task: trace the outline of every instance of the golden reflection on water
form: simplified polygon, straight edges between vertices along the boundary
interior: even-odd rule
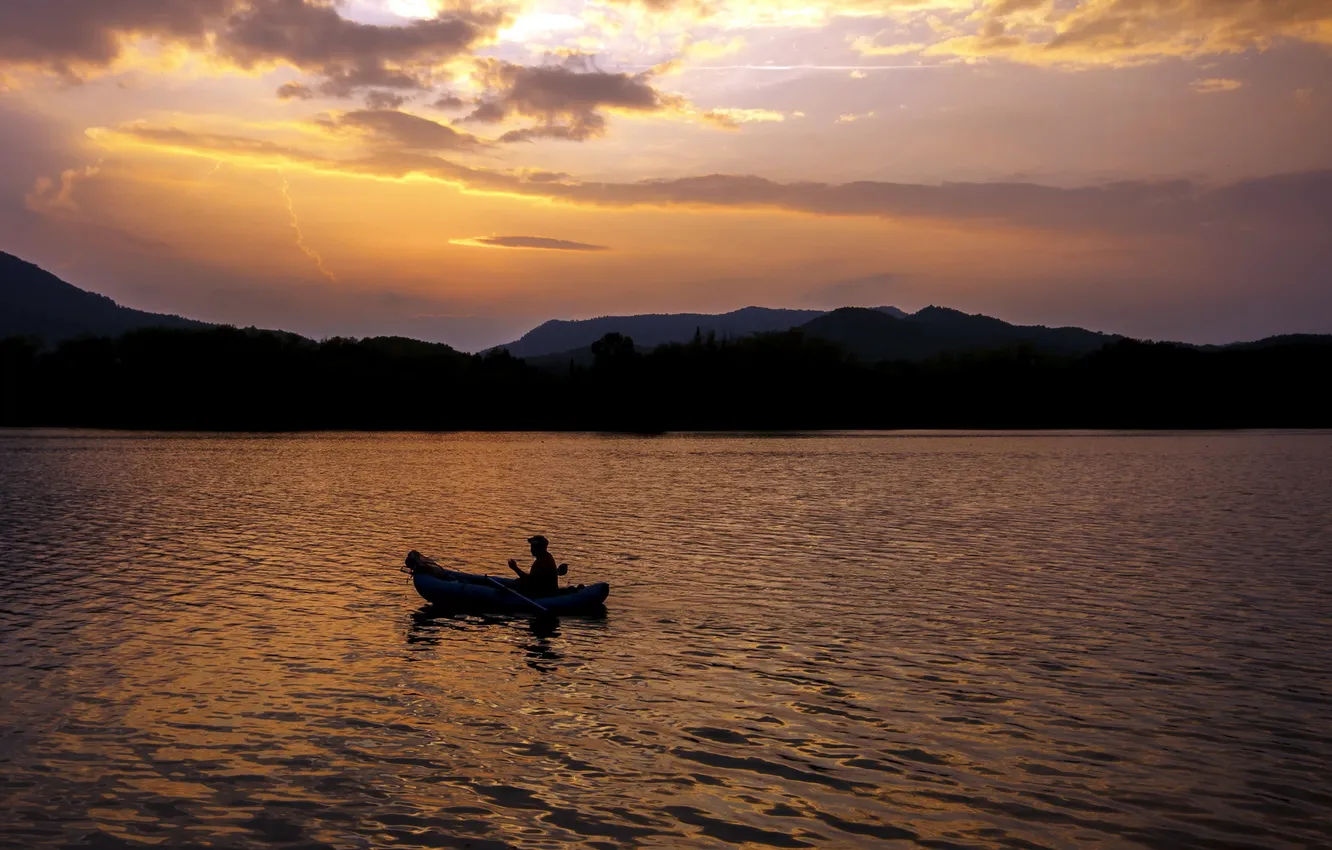
[[[881,435],[633,438],[547,435],[150,436],[20,431],[0,436],[0,631],[6,654],[0,673],[0,833],[21,845],[475,847],[879,846],[890,841],[978,846],[1319,844],[1332,810],[1319,783],[1331,754],[1332,662],[1320,648],[1332,612],[1332,436],[1323,434],[1095,435]],[[530,533],[546,533],[574,582],[611,581],[608,616],[543,625],[521,617],[453,616],[424,606],[396,567],[411,547],[458,566],[500,574]]]

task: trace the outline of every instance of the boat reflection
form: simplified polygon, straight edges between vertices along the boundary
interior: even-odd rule
[[[424,660],[422,653],[429,653],[444,645],[464,640],[474,642],[479,638],[489,644],[497,637],[524,653],[526,665],[541,672],[553,672],[566,656],[559,650],[563,644],[561,627],[571,619],[576,620],[580,627],[604,628],[606,612],[574,618],[534,617],[517,614],[499,614],[465,611],[427,604],[412,613],[404,636],[409,660]]]

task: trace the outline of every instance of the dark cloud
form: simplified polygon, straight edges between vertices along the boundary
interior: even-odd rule
[[[499,141],[506,143],[529,142],[544,138],[572,141],[581,141],[605,135],[606,123],[603,116],[594,113],[587,115],[572,116],[566,124],[543,124],[532,127],[509,131],[500,136]]]
[[[288,82],[280,86],[276,92],[277,97],[282,100],[289,100],[294,99],[307,100],[312,98],[316,95],[309,87],[302,83],[298,82]]]
[[[422,90],[428,87],[430,81],[422,74],[390,67],[379,59],[367,58],[348,65],[326,66],[318,71],[324,77],[318,88],[319,93],[332,97],[345,98],[353,96],[358,90],[370,87],[405,90]]]
[[[971,221],[1063,231],[1147,232],[1186,229],[1199,230],[1225,225],[1265,228],[1278,219],[1290,227],[1332,227],[1332,170],[1255,180],[1213,189],[1187,181],[1129,182],[1085,188],[1063,188],[1024,183],[904,184],[868,181],[839,184],[817,183],[780,183],[756,176],[720,175],[629,183],[581,183],[559,187],[574,201],[616,206],[640,204],[772,207],[817,214]]]
[[[610,250],[606,246],[535,236],[494,236],[490,237],[476,237],[463,240],[455,240],[454,244],[464,244],[491,247],[569,251],[593,252]]]
[[[388,110],[397,109],[410,99],[403,95],[381,90],[372,90],[366,94],[365,102],[368,109],[375,110]]]
[[[230,17],[218,37],[218,48],[234,61],[247,67],[269,62],[284,62],[324,77],[320,92],[341,97],[365,87],[412,89],[429,87],[431,67],[470,49],[499,25],[502,19],[497,13],[458,12],[399,26],[378,26],[345,19],[335,6],[308,0],[262,0]]]
[[[499,22],[499,17],[489,14],[464,15],[457,14],[417,21],[401,26],[381,26],[357,22],[342,17],[335,6],[310,0],[260,0],[232,16],[218,39],[225,53],[241,63],[256,64],[268,61],[285,61],[297,66],[318,69],[372,59],[391,61],[427,60],[436,62],[465,51]]]
[[[479,103],[473,111],[467,116],[465,120],[484,123],[498,123],[504,120],[508,113],[504,105],[497,100],[487,100]]]
[[[497,124],[513,116],[535,120],[535,125],[503,134],[501,141],[514,142],[545,138],[554,138],[579,141],[604,135],[607,121],[600,110],[609,109],[649,113],[665,111],[685,106],[683,98],[658,91],[652,84],[650,74],[611,73],[596,69],[591,57],[576,55],[556,64],[525,66],[496,59],[481,60],[477,74],[487,91],[466,121]]]
[[[121,54],[121,37],[131,33],[196,44],[241,4],[241,0],[1,0],[0,5],[0,64],[17,64],[41,67],[72,76],[83,66],[106,66]]]
[[[436,100],[431,103],[432,108],[444,111],[458,110],[463,108],[467,105],[467,101],[456,95],[450,93],[439,96]]]
[[[365,160],[349,167],[367,172],[401,176],[418,173],[487,190],[525,194],[573,203],[609,207],[652,206],[768,208],[826,216],[870,216],[890,219],[923,220],[1045,230],[1052,233],[1098,233],[1140,237],[1182,236],[1213,240],[1281,241],[1298,245],[1323,244],[1332,228],[1332,170],[1272,176],[1212,188],[1188,181],[1139,182],[1066,189],[1027,183],[902,184],[871,181],[837,184],[813,182],[782,183],[755,176],[721,175],[624,183],[533,180],[529,176],[469,167],[438,158],[398,154]]]
[[[379,26],[343,18],[336,3],[325,0],[0,0],[0,63],[36,66],[74,77],[85,69],[109,66],[122,52],[124,39],[133,36],[191,45],[244,68],[284,63],[320,77],[319,93],[344,97],[364,88],[422,89],[431,86],[433,69],[441,62],[464,53],[496,30],[504,18],[497,12],[458,11],[398,26]]]
[[[1094,232],[1142,235],[1190,235],[1260,234],[1277,232],[1292,238],[1324,237],[1332,228],[1332,170],[1260,178],[1220,187],[1206,187],[1187,181],[1124,183],[1097,187],[1063,188],[1021,183],[901,184],[867,181],[843,184],[816,183],[781,183],[755,176],[721,175],[624,183],[532,180],[526,176],[469,167],[434,157],[397,154],[377,157],[349,165],[354,170],[400,176],[417,173],[465,183],[476,188],[527,194],[575,203],[610,207],[651,206],[770,208],[817,215],[867,216],[1029,228],[1068,233]]]
[[[460,132],[446,125],[408,113],[390,109],[367,109],[347,112],[320,120],[326,126],[337,128],[351,128],[368,133],[380,143],[397,148],[416,151],[464,150],[478,147],[482,143],[475,136]]]

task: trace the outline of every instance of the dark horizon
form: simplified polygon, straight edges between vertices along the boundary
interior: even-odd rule
[[[217,329],[138,329],[118,338],[80,338],[43,352],[38,344],[15,337],[0,342],[0,425],[170,430],[300,431],[321,430],[562,430],[638,432],[937,428],[1106,429],[1329,427],[1332,419],[1318,392],[1332,368],[1332,339],[1208,350],[1119,339],[1091,352],[1043,350],[1023,340],[987,350],[936,354],[916,360],[863,361],[838,343],[797,329],[720,342],[712,335],[639,353],[630,338],[609,333],[590,348],[590,362],[528,363],[500,350],[484,356],[462,354],[442,345],[392,338],[314,342],[284,333]]]
[[[0,330],[0,425],[97,426],[122,428],[234,430],[426,429],[659,431],[712,429],[1186,427],[1311,427],[1330,423],[1311,391],[1332,367],[1332,336],[1288,337],[1218,348],[1138,341],[1071,328],[1024,327],[934,306],[909,315],[893,309],[844,308],[814,315],[755,310],[735,319],[731,329],[704,326],[703,317],[638,317],[617,322],[551,323],[529,334],[526,359],[502,348],[468,356],[445,345],[394,337],[313,341],[293,334],[218,326],[130,311],[2,255],[0,269],[13,278],[0,283],[0,304],[9,303]],[[652,344],[642,345],[613,327],[652,332]]]

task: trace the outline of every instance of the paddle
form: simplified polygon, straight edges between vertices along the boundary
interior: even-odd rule
[[[546,615],[550,615],[550,610],[523,595],[507,585],[488,575],[484,576],[484,578],[493,585],[512,594],[539,612]]]

